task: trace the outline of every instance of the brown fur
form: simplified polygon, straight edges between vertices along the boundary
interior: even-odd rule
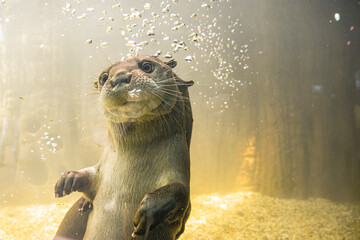
[[[56,196],[61,197],[73,191],[81,191],[88,200],[93,201],[93,208],[89,214],[83,215],[74,212],[74,207],[70,209],[60,226],[55,239],[67,238],[72,239],[82,239],[82,235],[87,239],[131,239],[131,233],[137,239],[171,240],[179,237],[184,230],[184,226],[190,212],[189,188],[190,174],[189,148],[192,129],[192,115],[187,88],[194,83],[183,81],[173,73],[170,67],[176,67],[176,62],[172,61],[165,63],[155,57],[145,57],[135,58],[115,64],[103,71],[97,84],[103,109],[108,119],[109,142],[100,161],[96,166],[66,173],[58,182],[55,188]],[[72,224],[79,220],[86,223],[74,228]],[[146,72],[148,65],[149,63],[154,68],[152,72]]]

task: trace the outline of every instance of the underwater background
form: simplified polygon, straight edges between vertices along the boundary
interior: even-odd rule
[[[103,69],[118,61],[139,55],[154,55],[163,60],[175,59],[178,63],[174,70],[183,80],[193,80],[196,84],[189,89],[193,112],[194,124],[191,146],[191,177],[192,211],[182,239],[360,239],[360,0],[166,0],[162,1],[148,0],[125,1],[119,0],[62,0],[54,1],[32,0],[0,0],[0,239],[51,239],[68,208],[81,195],[77,192],[63,199],[55,199],[53,187],[61,172],[79,169],[97,163],[106,143],[106,120],[99,106],[98,93],[93,84]]]

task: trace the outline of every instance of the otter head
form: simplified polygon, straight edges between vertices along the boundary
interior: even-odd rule
[[[151,120],[159,116],[170,112],[174,107],[176,103],[181,96],[181,92],[178,86],[178,82],[181,81],[181,86],[186,85],[191,86],[193,82],[185,82],[181,80],[173,73],[171,68],[176,67],[176,62],[172,60],[168,62],[163,62],[155,57],[145,56],[137,57],[116,63],[103,71],[100,75],[95,85],[100,91],[100,98],[102,107],[107,118],[111,121],[120,123],[133,122],[142,122]]]

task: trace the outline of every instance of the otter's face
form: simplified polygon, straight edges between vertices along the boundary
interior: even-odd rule
[[[120,123],[129,122],[137,122],[148,121],[160,115],[168,113],[172,110],[180,94],[176,81],[171,68],[176,66],[176,62],[172,61],[165,63],[154,57],[136,57],[125,61],[118,62],[102,72],[98,80],[97,85],[100,91],[100,98],[103,109],[106,116],[109,120]]]

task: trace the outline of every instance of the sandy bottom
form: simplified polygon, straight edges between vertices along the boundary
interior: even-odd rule
[[[226,195],[208,195],[198,196],[192,199],[193,209],[184,233],[180,239],[185,240],[230,240],[259,239],[263,240],[272,239],[282,240],[289,239],[319,239],[360,240],[360,203],[341,204],[322,199],[296,200],[279,199],[265,196],[257,193],[249,193],[239,192]],[[4,240],[51,239],[70,205],[66,204],[53,204],[49,205],[39,205],[16,207],[9,207],[0,209],[0,239]]]

